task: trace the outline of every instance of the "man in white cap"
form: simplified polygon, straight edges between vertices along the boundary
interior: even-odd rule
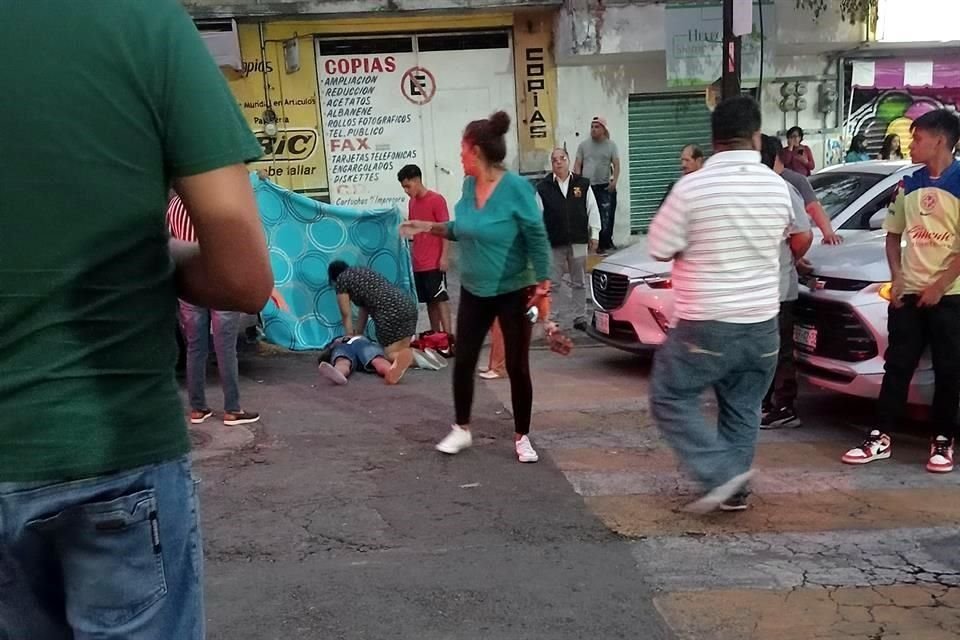
[[[599,239],[598,253],[605,253],[616,249],[613,240],[613,233],[617,200],[616,187],[620,172],[620,161],[616,144],[610,138],[610,134],[605,117],[596,116],[591,120],[590,139],[584,140],[578,147],[574,169],[574,173],[590,180],[600,212],[601,228]]]

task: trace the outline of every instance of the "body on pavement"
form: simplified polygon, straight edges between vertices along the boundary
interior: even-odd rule
[[[885,355],[885,371],[878,403],[879,424],[862,445],[848,451],[842,458],[845,463],[860,464],[891,457],[890,432],[902,426],[908,397],[909,386],[923,353],[929,347],[934,371],[934,393],[930,429],[932,437],[926,469],[932,473],[945,473],[953,470],[954,443],[959,434],[956,421],[960,399],[960,162],[953,159],[953,150],[960,136],[960,120],[951,112],[941,109],[926,113],[912,123],[911,159],[925,165],[901,181],[884,224],[886,232],[886,252],[892,280],[888,296],[888,346]]]
[[[704,489],[704,496],[688,508],[701,512],[721,508],[746,508],[744,490],[749,479],[760,423],[760,407],[775,372],[779,348],[778,326],[780,254],[787,230],[793,222],[793,211],[787,183],[760,162],[760,108],[753,99],[745,96],[724,100],[711,115],[714,153],[701,170],[684,177],[677,183],[651,223],[648,248],[655,260],[674,261],[672,272],[676,314],[675,325],[655,357],[651,387],[651,407],[658,426],[680,459]],[[707,426],[700,405],[700,397],[710,387],[715,391],[720,409],[716,427]]]
[[[364,336],[341,336],[336,338],[323,349],[318,357],[319,372],[322,377],[337,385],[346,385],[351,374],[357,370],[375,373],[384,379],[385,383],[390,385],[398,383],[406,371],[392,366],[381,346]]]
[[[458,242],[462,284],[457,321],[458,350],[454,365],[453,384],[456,424],[436,448],[443,453],[455,454],[472,445],[470,426],[475,381],[474,372],[485,337],[495,319],[499,320],[506,348],[506,367],[509,375],[515,432],[515,451],[520,462],[536,462],[539,458],[529,439],[533,391],[529,365],[529,349],[532,325],[526,314],[531,297],[548,295],[550,287],[550,249],[542,217],[532,188],[524,178],[503,168],[510,117],[500,110],[489,118],[471,122],[465,129],[461,145],[461,159],[466,177],[461,198],[456,206],[456,220],[445,224],[411,220],[402,224],[401,231],[408,236],[428,232]]]
[[[416,330],[418,312],[416,303],[410,296],[377,272],[367,267],[351,267],[341,260],[330,262],[328,273],[331,284],[335,287],[345,336],[363,336],[368,320],[372,320],[378,341],[383,346],[386,357],[397,370],[398,380],[414,361],[410,343]],[[352,308],[354,304],[359,310],[355,321]]]
[[[0,25],[4,61],[0,72],[7,99],[0,101],[0,117],[31,131],[31,143],[0,162],[0,188],[6,209],[0,219],[0,372],[0,637],[13,639],[200,640],[204,637],[203,568],[196,483],[191,471],[189,438],[175,375],[177,298],[202,307],[257,313],[264,307],[273,285],[267,248],[245,162],[258,158],[262,151],[189,15],[177,0],[76,2],[45,0],[2,3]],[[198,242],[171,241],[165,222],[166,198],[171,182],[191,214]]]

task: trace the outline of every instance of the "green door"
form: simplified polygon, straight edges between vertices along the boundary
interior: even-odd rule
[[[680,175],[679,158],[682,147],[689,143],[698,144],[709,156],[711,135],[710,112],[706,107],[703,93],[689,94],[635,95],[629,97],[629,133],[630,211],[631,233],[645,233],[668,188]]]

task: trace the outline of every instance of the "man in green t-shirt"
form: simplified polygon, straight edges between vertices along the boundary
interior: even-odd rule
[[[271,293],[272,277],[263,233],[245,164],[262,153],[191,20],[177,0],[72,2],[68,0],[0,0],[0,82],[7,92],[0,104],[0,122],[16,122],[26,141],[0,161],[0,243],[0,577],[0,638],[58,638],[79,637],[195,640],[203,637],[202,571],[195,484],[191,476],[188,437],[174,372],[177,296],[211,308],[258,313]],[[164,222],[165,196],[172,183],[190,209],[199,242],[192,244],[170,241]]]

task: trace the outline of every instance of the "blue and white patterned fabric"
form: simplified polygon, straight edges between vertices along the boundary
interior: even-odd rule
[[[251,173],[251,178],[269,246],[276,287],[289,306],[289,311],[281,311],[271,302],[263,312],[264,327],[267,341],[292,350],[319,350],[343,332],[335,291],[328,281],[327,269],[330,262],[340,259],[352,266],[368,266],[414,297],[412,267],[408,243],[399,236],[398,228],[403,218],[398,207],[383,209],[360,209],[324,204],[278,186]],[[372,324],[367,333],[372,334]]]

